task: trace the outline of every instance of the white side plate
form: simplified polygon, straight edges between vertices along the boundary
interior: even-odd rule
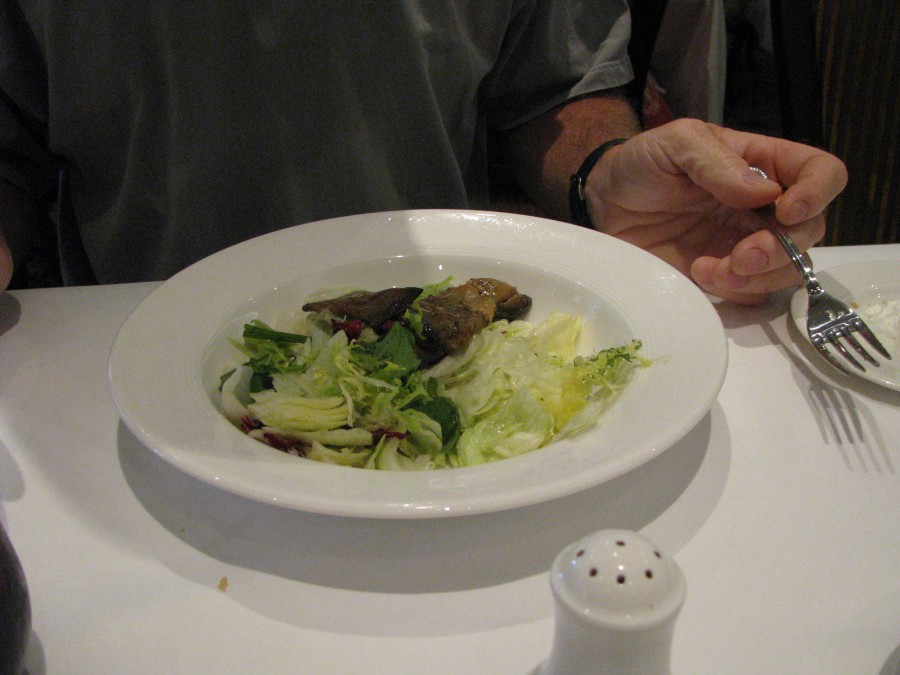
[[[898,336],[900,325],[900,263],[885,261],[877,261],[842,265],[816,272],[816,277],[827,292],[852,307],[867,324],[892,356],[893,360],[886,360],[876,353],[862,337],[860,341],[879,362],[879,368],[865,363],[866,373],[860,372],[849,366],[852,375],[900,392],[900,340]],[[793,320],[801,335],[808,340],[806,328],[808,295],[801,287],[791,298],[791,313]],[[824,366],[838,383],[843,377],[823,361]]]

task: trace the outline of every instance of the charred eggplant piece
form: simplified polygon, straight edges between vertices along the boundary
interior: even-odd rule
[[[492,320],[516,320],[525,315],[531,307],[532,300],[529,296],[519,293],[515,287],[505,282],[490,278],[475,278],[466,283],[471,284],[481,292],[482,296],[493,297],[495,304],[495,312]]]
[[[452,287],[422,300],[420,304],[425,335],[429,341],[431,350],[437,349],[447,355],[467,346],[475,334],[494,321],[502,319],[513,320],[522,317],[531,306],[531,298],[518,292],[516,288],[507,283],[489,278],[474,278],[461,285]]]
[[[417,345],[417,349],[425,364],[434,363],[444,356],[466,347],[474,335],[495,320],[514,320],[523,316],[531,308],[531,298],[518,292],[515,287],[505,282],[490,278],[473,278],[463,284],[452,287],[424,299],[420,303],[425,341]],[[356,291],[331,299],[307,303],[302,306],[303,311],[328,312],[338,319],[350,322],[359,321],[377,330],[389,322],[401,319],[406,310],[421,293],[422,289],[414,287],[402,287],[373,292],[367,291]]]
[[[303,305],[302,310],[310,312],[320,312],[327,311],[336,317],[346,320],[359,320],[372,327],[379,327],[390,321],[400,319],[406,310],[422,291],[422,288],[402,287],[373,292],[365,291],[356,291],[331,299],[307,303]]]

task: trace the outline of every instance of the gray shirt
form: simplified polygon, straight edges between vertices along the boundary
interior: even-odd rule
[[[404,208],[462,208],[486,205],[486,136],[489,128],[510,129],[572,97],[625,84],[632,75],[626,52],[630,25],[625,0],[332,0],[141,2],[126,0],[19,0],[0,13],[0,176],[38,198],[56,193],[63,173],[60,234],[64,250],[81,240],[94,276],[103,283],[161,279],[224,247],[285,226],[346,214]]]

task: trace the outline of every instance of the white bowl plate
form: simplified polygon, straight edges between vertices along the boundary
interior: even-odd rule
[[[611,479],[640,466],[678,441],[706,414],[721,386],[727,366],[727,347],[721,322],[709,301],[687,278],[650,254],[605,235],[574,226],[533,217],[470,211],[423,210],[366,214],[301,225],[256,238],[212,255],[169,279],[147,297],[126,320],[114,342],[109,365],[112,395],[128,428],[160,457],[192,476],[232,493],[293,509],[353,517],[408,518],[466,515],[514,508],[568,495]],[[534,299],[528,321],[539,321],[555,309],[583,316],[585,352],[620,344],[636,337],[644,342],[642,354],[655,362],[640,371],[616,403],[590,431],[523,456],[481,466],[423,472],[372,471],[328,465],[284,454],[248,437],[225,419],[215,404],[219,376],[236,358],[227,337],[239,337],[244,322],[256,318],[275,323],[283,312],[297,313],[306,296],[326,288],[358,287],[370,290],[435,282],[451,275],[460,283],[474,276],[494,277],[513,284]]]
[[[879,362],[879,367],[874,367],[858,359],[866,367],[866,372],[861,372],[848,365],[852,375],[900,392],[900,340],[897,333],[900,323],[897,316],[900,309],[900,263],[889,261],[875,261],[842,265],[816,272],[816,277],[827,292],[852,307],[869,326],[893,358],[888,361],[876,353],[863,338],[859,341]],[[808,297],[804,289],[800,288],[791,297],[791,316],[801,335],[809,342],[806,328]],[[818,365],[827,370],[839,384],[842,378],[839,372],[822,360]]]

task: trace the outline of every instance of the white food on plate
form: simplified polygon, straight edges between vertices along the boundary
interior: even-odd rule
[[[897,349],[897,341],[900,334],[900,300],[887,300],[878,302],[867,303],[859,308],[858,313],[891,355],[895,356]]]

